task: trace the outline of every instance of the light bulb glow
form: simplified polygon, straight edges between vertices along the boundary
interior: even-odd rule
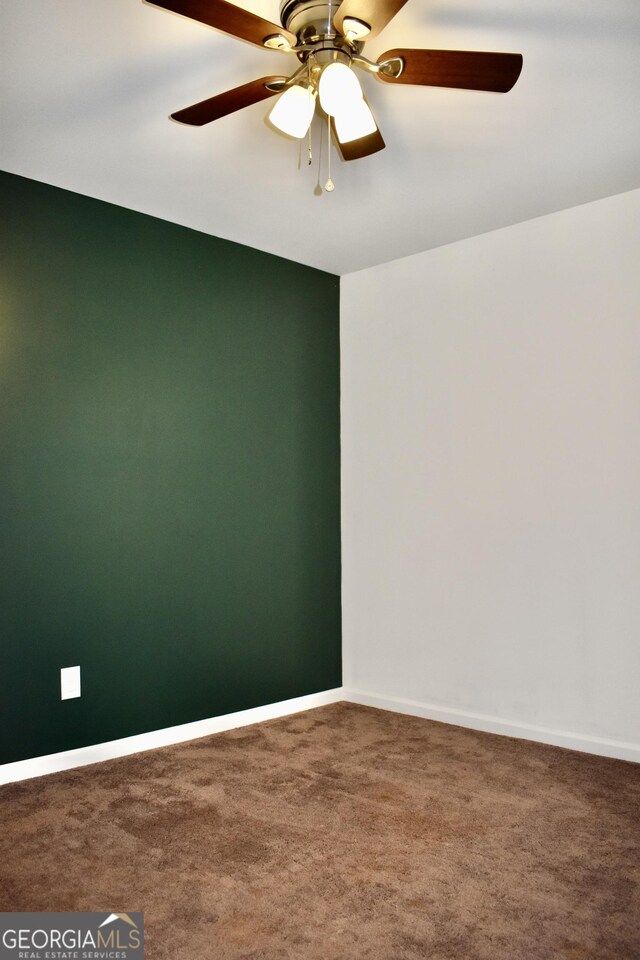
[[[315,90],[297,85],[290,87],[281,94],[269,115],[269,121],[282,132],[289,136],[300,139],[306,135],[312,120],[315,108],[316,94]]]
[[[346,108],[335,115],[334,119],[336,135],[340,143],[344,144],[372,134],[377,130],[376,122],[370,109],[364,100],[360,99],[358,103],[348,104]]]
[[[325,67],[321,75],[319,83],[319,90],[320,104],[324,112],[334,117],[352,104],[362,99],[362,91],[359,81],[349,66],[340,62],[332,62]]]

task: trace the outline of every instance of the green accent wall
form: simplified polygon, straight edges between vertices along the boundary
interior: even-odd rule
[[[149,731],[332,688],[341,683],[339,441],[339,277],[102,202],[0,172],[0,762],[15,761]],[[82,671],[82,698],[60,701],[59,668],[79,664]]]

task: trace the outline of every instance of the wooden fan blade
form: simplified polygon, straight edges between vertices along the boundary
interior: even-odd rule
[[[152,4],[205,24],[231,35],[262,47],[266,37],[280,34],[292,47],[296,42],[296,37],[281,26],[268,21],[224,0],[147,0]]]
[[[408,0],[342,0],[334,20],[334,25],[340,32],[344,34],[344,19],[347,17],[356,19],[367,24],[372,29],[365,39],[369,40],[377,36],[405,4]]]
[[[331,124],[334,141],[343,160],[348,161],[360,159],[377,152],[385,148],[385,143],[378,129],[371,134],[356,140],[341,144],[337,137],[333,117],[331,117]]]
[[[406,49],[395,49],[382,54],[378,59],[378,64],[397,58],[401,59],[404,65],[399,77],[395,78],[381,71],[377,76],[387,82],[499,92],[507,92],[514,86],[521,72],[523,60],[521,54],[442,50]]]
[[[171,118],[182,123],[199,126],[206,124],[248,106],[275,95],[281,91],[269,89],[265,84],[287,79],[283,77],[269,76],[245,84],[171,114]]]

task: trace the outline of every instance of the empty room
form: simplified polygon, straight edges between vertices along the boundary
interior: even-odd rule
[[[3,0],[0,23],[0,960],[639,960],[640,952],[640,8],[634,0],[485,0],[108,0]]]

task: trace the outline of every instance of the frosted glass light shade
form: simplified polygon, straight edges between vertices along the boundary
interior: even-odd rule
[[[344,144],[371,134],[377,130],[376,122],[370,109],[364,100],[360,99],[357,103],[350,103],[334,116],[335,129],[339,142]]]
[[[359,81],[349,66],[340,62],[332,62],[325,67],[320,77],[319,88],[320,105],[325,112],[334,117],[349,105],[362,99],[362,91]]]
[[[272,124],[288,136],[300,139],[306,135],[312,120],[315,108],[316,94],[315,90],[298,85],[294,85],[286,90],[279,97],[269,115],[269,119]]]

